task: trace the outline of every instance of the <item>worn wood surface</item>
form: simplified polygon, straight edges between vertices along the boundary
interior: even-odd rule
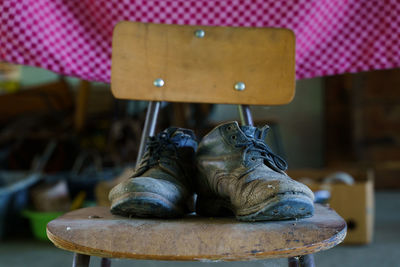
[[[346,232],[346,225],[343,219],[329,208],[317,205],[315,215],[311,218],[289,221],[262,222],[250,223],[239,222],[232,218],[209,218],[190,216],[180,219],[171,220],[127,218],[111,215],[107,207],[97,207],[87,208],[71,212],[47,224],[47,235],[56,246],[62,249],[101,257],[168,260],[222,260],[226,261],[284,257],[294,256],[313,253],[331,248],[339,243],[344,239]]]
[[[187,26],[174,25],[146,24],[126,21],[118,24],[114,30],[113,39],[111,85],[113,93],[117,98],[128,99],[179,102],[212,103],[263,105],[277,105],[290,103],[294,95],[295,79],[295,36],[289,29],[263,28]],[[233,86],[238,82],[243,82],[247,85],[244,91],[236,91]],[[165,82],[164,87],[154,87],[153,82],[156,78],[162,78]],[[205,36],[201,38],[196,37],[194,33],[198,29],[205,30]]]

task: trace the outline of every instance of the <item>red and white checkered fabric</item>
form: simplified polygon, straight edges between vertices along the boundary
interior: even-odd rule
[[[296,55],[297,79],[351,72],[400,67],[400,0],[394,0],[222,0],[72,0],[0,0],[0,60],[45,68],[60,73],[88,80],[110,82],[111,46],[112,30],[116,23],[122,20],[171,24],[214,25],[258,27],[279,27],[290,28],[295,32],[297,40]]]

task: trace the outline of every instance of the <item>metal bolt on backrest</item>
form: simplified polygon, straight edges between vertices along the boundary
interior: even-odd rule
[[[237,82],[234,87],[236,89],[234,90],[241,91],[245,90],[246,86],[244,82]]]
[[[154,79],[153,85],[157,87],[161,87],[164,86],[165,83],[163,79],[159,78],[158,77],[155,81]]]
[[[200,29],[199,29],[195,31],[195,36],[198,38],[203,38],[205,35],[205,31]]]

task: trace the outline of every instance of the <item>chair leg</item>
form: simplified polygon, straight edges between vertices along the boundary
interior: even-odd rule
[[[85,255],[77,253],[74,253],[73,261],[72,266],[73,267],[89,267],[90,257],[89,255]]]
[[[300,267],[299,258],[300,257],[292,257],[288,258],[288,267]]]
[[[281,156],[281,157],[286,158],[286,156],[282,140],[282,135],[281,137],[279,124],[278,122],[276,123],[270,124],[271,128],[272,136],[274,140],[275,148],[276,153]]]
[[[299,262],[300,260],[300,266],[303,267],[303,266],[306,267],[315,267],[314,255],[313,254],[310,254],[306,255],[300,256]]]
[[[315,267],[314,256],[313,254],[307,254],[309,255],[304,255],[296,257],[292,257],[288,259],[288,266],[291,267]]]
[[[238,105],[239,114],[240,116],[242,126],[243,125],[253,126],[253,121],[250,109],[251,108],[247,105]]]
[[[146,141],[149,136],[154,136],[156,125],[158,115],[160,107],[161,102],[155,101],[150,101],[148,105],[144,126],[142,133],[139,149],[136,162],[136,166],[139,163],[142,157],[145,150],[146,145]]]
[[[107,258],[102,258],[101,261],[101,267],[111,267],[111,260]]]

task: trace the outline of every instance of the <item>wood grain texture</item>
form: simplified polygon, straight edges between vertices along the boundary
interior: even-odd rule
[[[112,66],[111,77],[112,91],[116,98],[142,100],[181,102],[235,104],[264,105],[277,105],[290,103],[294,95],[295,81],[295,38],[293,32],[287,29],[261,28],[191,26],[148,24],[123,21],[115,27],[113,35]],[[238,82],[243,82],[247,85],[244,91],[236,91],[233,86]],[[153,81],[158,78],[165,80],[165,86],[158,88],[153,85]],[[197,38],[194,33],[198,29],[202,29],[206,32],[204,38]]]
[[[65,250],[101,257],[167,260],[189,260],[193,261],[222,260],[227,261],[287,257],[308,254],[328,249],[340,243],[346,235],[346,225],[343,219],[332,210],[316,204],[316,214],[311,218],[290,221],[246,223],[237,221],[233,218],[208,218],[193,216],[172,220],[127,218],[111,215],[107,207],[97,207],[87,208],[71,212],[47,224],[47,234],[51,241],[58,247]]]

